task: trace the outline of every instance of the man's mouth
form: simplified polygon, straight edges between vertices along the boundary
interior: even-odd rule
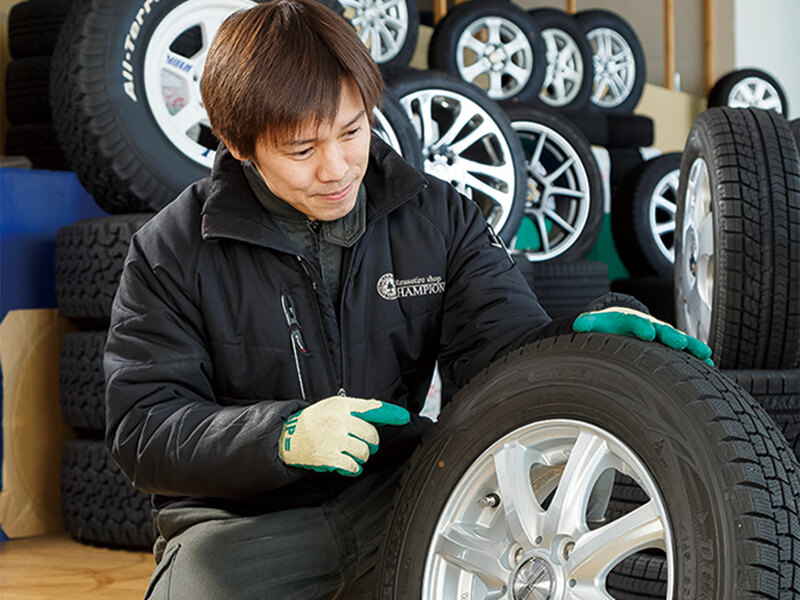
[[[340,200],[347,196],[350,192],[353,184],[352,183],[340,189],[329,194],[320,194],[319,196],[325,200],[332,201]]]

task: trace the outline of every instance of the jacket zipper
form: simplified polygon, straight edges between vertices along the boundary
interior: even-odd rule
[[[302,335],[301,327],[297,318],[293,302],[291,298],[286,294],[282,294],[281,299],[282,308],[286,319],[292,342],[292,348],[296,370],[301,396],[303,401],[307,401],[303,375],[299,355],[308,353]]]
[[[312,289],[310,294],[313,298],[311,303],[314,311],[315,317],[320,326],[324,331],[324,322],[319,307],[318,300],[316,296],[317,292],[317,286],[316,281],[305,261],[300,255],[296,257],[306,275],[308,280],[311,284]],[[322,331],[321,338],[323,346],[324,363],[326,367],[328,378],[332,388],[340,390],[339,392],[343,391],[343,384],[334,385],[335,380],[334,373],[334,367],[331,361],[330,353],[327,344],[325,333]]]

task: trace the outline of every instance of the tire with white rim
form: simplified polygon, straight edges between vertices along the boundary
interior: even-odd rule
[[[673,152],[651,159],[624,177],[612,202],[612,227],[615,244],[621,259],[633,277],[659,276],[672,276],[674,269],[675,214],[677,206],[681,153]]]
[[[547,64],[545,78],[539,97],[543,103],[554,108],[581,109],[586,105],[592,92],[593,82],[593,73],[592,50],[581,28],[572,15],[557,9],[544,8],[528,11],[531,17],[541,31],[545,43]]]
[[[362,41],[370,50],[370,54],[378,65],[408,65],[415,51],[419,25],[419,13],[416,0],[339,0],[344,10],[344,17],[350,21]]]
[[[596,9],[578,12],[576,18],[592,48],[593,58],[594,84],[590,102],[597,109],[621,112],[630,112],[635,108],[641,96],[646,78],[646,66],[642,45],[632,27],[616,13],[605,10]]]
[[[722,369],[783,369],[797,366],[800,345],[800,153],[785,118],[772,111],[718,107],[703,112],[693,123],[682,157],[676,221],[675,260],[675,291],[677,326],[709,344],[713,351],[713,361]]]
[[[246,0],[75,0],[62,28],[53,57],[50,87],[54,124],[65,153],[83,184],[102,208],[112,213],[158,210],[171,201],[181,189],[209,173],[218,143],[211,132],[200,94],[200,82],[206,54],[215,33],[224,19],[235,11],[256,5]]]
[[[430,68],[445,71],[481,88],[494,100],[505,100],[515,98],[522,100],[536,100],[544,81],[546,61],[545,45],[540,31],[525,11],[506,0],[483,0],[479,2],[469,2],[454,6],[436,28],[430,41],[428,59]]]
[[[734,108],[743,108],[752,107],[775,111],[784,115],[788,115],[788,105],[785,92],[776,79],[769,74],[759,69],[741,69],[727,74],[718,80],[709,92],[708,99],[708,107],[727,106]]]
[[[625,337],[592,334],[552,337],[508,354],[474,378],[442,412],[437,423],[414,454],[400,486],[382,546],[379,598],[531,600],[613,600],[605,585],[624,560],[659,553],[667,568],[666,600],[703,597],[712,600],[745,600],[757,590],[761,598],[789,600],[800,582],[800,522],[798,518],[800,467],[766,413],[744,392],[706,364],[682,352]],[[609,499],[599,486],[615,473],[626,474],[646,493],[647,502],[612,520],[588,518]]]
[[[504,107],[519,138],[525,154],[527,174],[527,184],[522,225],[512,246],[523,253],[530,261],[567,261],[585,258],[593,248],[600,234],[603,218],[603,200],[601,175],[589,143],[580,131],[566,119],[548,109],[539,109],[534,105],[519,103],[505,103]]]
[[[405,73],[390,80],[389,85],[398,97],[421,142],[424,171],[452,184],[457,190],[477,203],[489,223],[507,244],[517,231],[522,214],[526,191],[526,173],[523,150],[507,116],[500,107],[481,90],[447,74],[428,71]]]

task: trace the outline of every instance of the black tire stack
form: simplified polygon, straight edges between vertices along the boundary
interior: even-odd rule
[[[80,542],[121,548],[150,549],[154,540],[149,496],[134,488],[113,460],[104,443],[105,424],[103,355],[111,306],[132,235],[151,217],[152,213],[118,215],[82,220],[60,229],[56,238],[55,265],[57,299],[60,314],[80,326],[81,330],[65,334],[61,343],[59,370],[59,391],[64,422],[75,429],[79,439],[67,441],[62,455],[61,478],[62,515],[65,528],[72,537]]]
[[[6,69],[4,87],[6,113],[10,126],[5,133],[5,153],[10,156],[20,155],[30,158],[34,168],[58,170],[69,170],[68,166],[55,134],[49,99],[49,76],[51,60],[59,30],[73,0],[28,0],[14,5],[9,12],[8,21],[9,50],[12,58]]]

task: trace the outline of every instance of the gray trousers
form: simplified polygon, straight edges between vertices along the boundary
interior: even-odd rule
[[[262,515],[241,517],[219,509],[168,508],[159,512],[156,522],[160,534],[155,547],[157,565],[145,594],[145,599],[238,600],[345,599],[350,600],[373,598],[377,579],[377,553],[400,473],[387,476],[385,472],[369,475],[321,507],[291,509]]]

